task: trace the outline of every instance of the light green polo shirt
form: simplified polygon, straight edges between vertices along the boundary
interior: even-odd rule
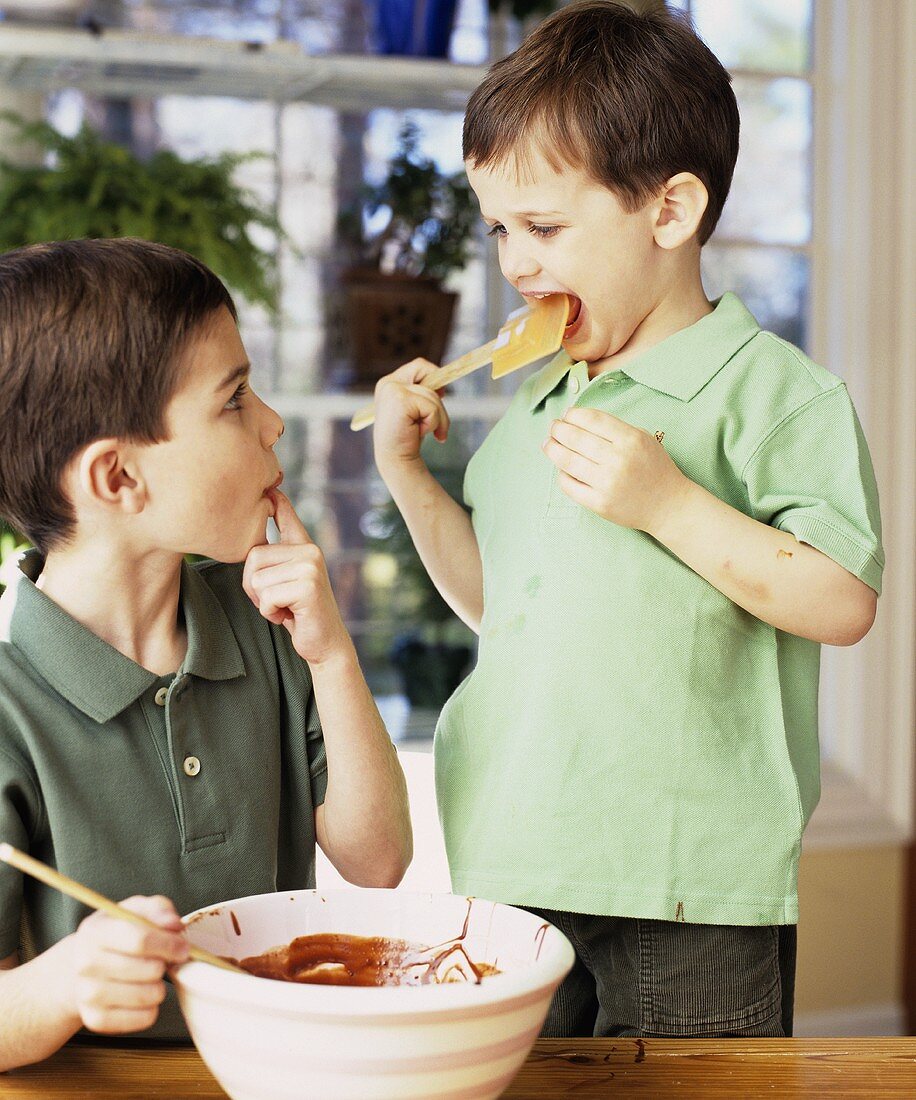
[[[170,897],[180,913],[237,896],[314,886],[315,845],[314,808],[324,800],[327,763],[307,664],[295,653],[286,630],[264,621],[241,588],[242,566],[208,562],[182,569],[181,604],[188,635],[187,655],[176,675],[158,676],[133,662],[68,615],[23,575],[0,599],[5,626],[0,635],[0,837],[111,898],[160,893]],[[19,949],[26,959],[73,931],[90,910],[0,863],[0,959]],[[143,1036],[187,1035],[171,989],[157,1024]],[[22,564],[34,578],[42,565],[33,553]]]
[[[797,866],[802,832],[819,797],[817,714],[819,645],[775,629],[738,607],[647,534],[615,525],[572,501],[557,486],[557,471],[539,448],[551,425],[570,405],[601,409],[648,431],[664,430],[664,445],[683,473],[737,509],[824,552],[877,591],[883,566],[876,485],[868,450],[844,384],[783,340],[760,329],[737,297],[726,293],[713,312],[617,369],[588,380],[587,365],[562,354],[526,381],[468,466],[464,488],[484,566],[484,605],[478,663],[441,714],[435,742],[437,790],[454,890],[510,903],[592,914],[744,925],[790,924],[797,920]]]

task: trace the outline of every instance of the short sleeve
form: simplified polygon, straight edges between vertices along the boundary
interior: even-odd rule
[[[33,781],[22,766],[0,749],[0,839],[21,850],[29,851],[29,830],[27,821],[37,819],[40,803]],[[7,864],[0,861],[0,960],[19,950],[23,888],[22,873]]]
[[[324,741],[314,691],[310,689],[306,713],[306,735],[312,796],[312,803],[316,808],[324,802],[327,784],[327,764]]]
[[[327,781],[327,766],[323,736],[308,665],[295,650],[287,630],[281,626],[269,624],[279,671],[280,703],[281,765],[283,770],[278,825],[276,889],[281,890],[313,886],[315,881],[315,809],[325,801]]]
[[[287,770],[288,777],[307,769],[313,809],[324,802],[327,783],[327,763],[322,729],[308,664],[297,654],[287,629],[271,623],[270,630],[278,663],[281,689],[281,724],[284,731],[284,753],[290,763]],[[302,731],[304,731],[304,759],[302,755]]]
[[[796,539],[820,550],[879,593],[884,562],[877,486],[868,447],[854,408],[843,384],[819,394],[786,417],[753,451],[742,472],[754,518],[795,535]]]

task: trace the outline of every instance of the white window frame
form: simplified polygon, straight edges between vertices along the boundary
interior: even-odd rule
[[[916,225],[907,188],[916,174],[916,75],[910,62],[916,51],[916,5],[848,0],[814,0],[814,221],[810,325],[812,357],[845,379],[864,424],[878,478],[888,566],[876,624],[863,642],[847,650],[825,650],[821,692],[821,724],[830,731],[831,757],[824,769],[822,799],[805,839],[806,849],[902,844],[913,836],[914,696],[916,692],[914,622],[916,592],[916,339],[913,304],[916,299],[916,259],[912,244]]]

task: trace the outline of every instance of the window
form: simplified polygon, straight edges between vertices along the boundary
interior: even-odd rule
[[[727,288],[739,294],[762,326],[807,349],[810,290],[812,211],[811,179],[812,157],[812,84],[811,5],[807,0],[682,0],[672,6],[686,12],[698,33],[731,73],[741,116],[740,151],[731,191],[716,232],[705,250],[704,283],[710,296],[717,297]]]
[[[799,344],[846,381],[863,419],[878,473],[890,567],[876,627],[859,647],[825,652],[821,697],[826,786],[811,836],[832,843],[871,843],[908,836],[912,819],[914,516],[916,455],[910,414],[916,403],[912,300],[916,289],[908,242],[913,239],[913,214],[898,180],[910,178],[916,128],[906,46],[915,30],[916,8],[909,5],[849,5],[836,0],[675,0],[731,71],[742,114],[742,147],[731,196],[706,254],[704,277],[710,296],[732,287],[742,295],[762,324]],[[394,732],[412,732],[391,658],[396,634],[417,617],[418,593],[386,550],[366,542],[381,532],[387,494],[374,473],[368,435],[349,433],[347,420],[362,397],[342,391],[335,381],[332,347],[335,317],[324,312],[324,288],[334,260],[334,225],[339,199],[389,156],[401,113],[371,108],[356,116],[310,105],[165,96],[150,102],[132,101],[135,137],[168,143],[187,153],[259,147],[267,156],[246,166],[248,183],[278,205],[298,255],[283,244],[284,316],[276,331],[258,311],[245,311],[242,327],[258,371],[257,383],[288,419],[283,451],[288,487],[329,560],[336,587],[375,692],[388,701]],[[360,0],[198,0],[129,0],[124,9],[139,28],[266,38],[286,33],[318,52],[363,49],[366,33]],[[451,402],[455,439],[439,456],[454,476],[502,408],[515,380],[495,385],[480,373],[459,385]],[[492,262],[477,261],[465,274],[453,348],[463,350],[492,335],[509,310],[512,296]],[[452,46],[454,59],[479,63],[485,54],[484,0],[463,0]],[[427,150],[445,165],[456,164],[459,115],[416,114]],[[99,117],[101,106],[64,92],[53,107],[60,124],[71,127],[85,108]],[[413,724],[428,733],[431,714]]]

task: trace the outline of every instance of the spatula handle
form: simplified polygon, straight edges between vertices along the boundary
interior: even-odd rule
[[[437,390],[492,362],[496,339],[463,355],[450,363],[436,369],[423,379],[422,384],[430,389]],[[350,421],[351,430],[357,431],[372,424],[375,418],[375,406],[373,402],[358,411]]]

